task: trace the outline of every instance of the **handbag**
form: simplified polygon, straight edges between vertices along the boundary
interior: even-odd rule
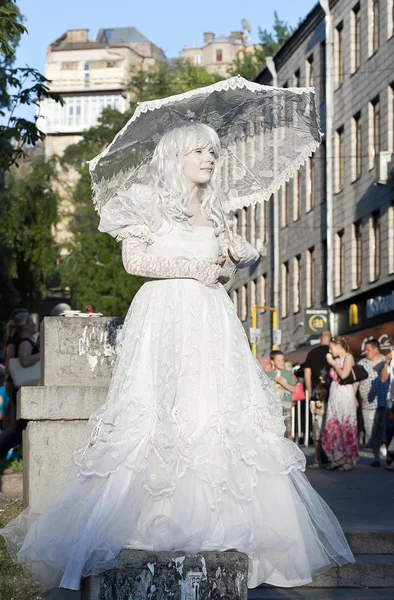
[[[17,389],[24,386],[35,386],[39,385],[40,381],[40,361],[33,365],[29,367],[23,367],[20,362],[19,358],[10,358],[8,365],[8,369],[11,376],[14,384]]]
[[[368,373],[366,369],[361,365],[358,364],[354,365],[349,374],[346,378],[339,378],[339,383],[342,385],[347,385],[362,381],[368,378]]]
[[[296,386],[296,391],[292,393],[292,402],[302,401],[306,399],[305,392],[303,386],[300,382],[297,382],[295,388]]]

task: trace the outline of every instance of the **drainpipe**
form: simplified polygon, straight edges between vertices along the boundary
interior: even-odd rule
[[[327,236],[327,302],[329,310],[334,301],[334,270],[333,217],[333,127],[334,105],[334,53],[333,30],[333,20],[329,5],[329,0],[319,0],[321,6],[325,14],[326,54],[326,83],[325,87],[326,97],[326,192],[327,226],[326,232]],[[335,315],[330,311],[330,330],[333,336],[336,332]]]
[[[280,282],[280,257],[279,234],[279,229],[280,225],[279,220],[279,195],[277,190],[273,194],[273,292],[272,305],[276,310],[277,319],[276,328],[280,329],[279,316],[279,304]],[[272,82],[274,87],[278,87],[278,77],[273,57],[266,57],[266,65],[272,76]],[[277,145],[274,138],[274,148],[273,165],[274,173],[277,173]],[[274,136],[277,134],[275,129]],[[272,345],[274,341],[272,338]]]

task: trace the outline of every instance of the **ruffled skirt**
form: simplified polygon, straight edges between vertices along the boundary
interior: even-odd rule
[[[86,447],[75,453],[75,464],[37,502],[1,531],[9,550],[47,587],[60,586],[79,590],[81,577],[117,567],[116,556],[122,548],[185,551],[189,553],[236,548],[250,556],[249,588],[264,582],[288,588],[310,582],[313,574],[330,566],[355,561],[340,526],[331,510],[312,488],[304,475],[305,457],[296,445],[285,438],[281,404],[270,382],[251,353],[248,340],[230,299],[221,285],[207,287],[194,280],[161,280],[145,283],[136,296],[126,318],[118,350],[118,356],[106,402],[89,420]]]

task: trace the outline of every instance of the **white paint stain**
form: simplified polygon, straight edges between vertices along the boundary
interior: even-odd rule
[[[207,578],[207,573],[206,562],[204,557],[201,557],[202,569],[203,576],[206,580]]]
[[[153,577],[155,572],[154,564],[148,563],[147,566],[150,571],[152,575]]]
[[[182,576],[183,574],[183,563],[185,559],[185,556],[180,556],[182,557],[177,557],[172,560],[175,562],[178,573]]]

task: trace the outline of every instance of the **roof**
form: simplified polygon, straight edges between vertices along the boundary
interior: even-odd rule
[[[206,46],[211,44],[222,43],[227,43],[238,45],[243,45],[243,43],[241,39],[235,38],[231,36],[220,35],[220,36],[215,37],[204,45]]]
[[[96,39],[96,43],[115,44],[122,44],[145,43],[152,43],[144,35],[139,32],[139,30],[134,27],[123,27],[119,28],[110,28],[100,29],[97,35]]]

